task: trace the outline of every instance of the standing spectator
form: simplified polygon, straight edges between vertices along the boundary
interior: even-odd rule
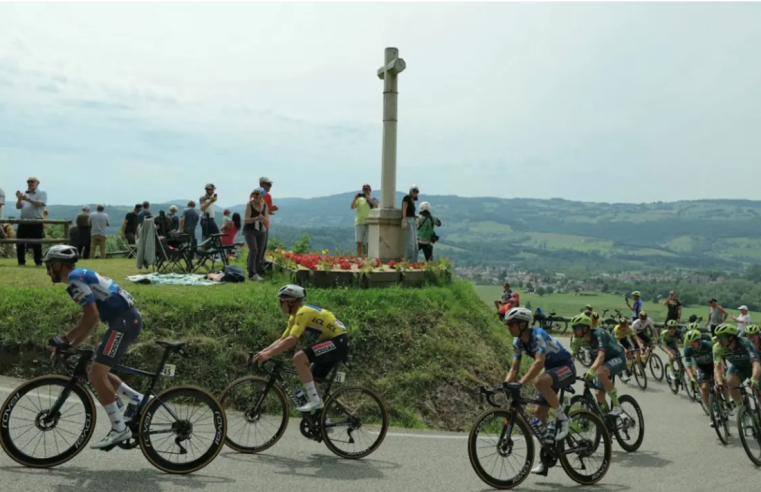
[[[435,227],[441,227],[441,221],[431,213],[431,205],[427,202],[422,202],[420,206],[420,215],[417,221],[417,234],[418,248],[423,251],[426,262],[433,260],[433,254],[434,244],[438,241],[438,237],[435,232]]]
[[[716,327],[725,322],[726,318],[728,317],[728,313],[723,307],[719,305],[715,298],[709,301],[709,306],[708,323],[707,325],[710,329],[711,335],[714,336],[714,332]]]
[[[231,212],[228,208],[223,211],[222,226],[220,227],[220,231],[224,230],[227,225],[231,222]]]
[[[268,246],[269,228],[270,224],[269,217],[274,214],[279,208],[272,203],[271,190],[273,183],[269,178],[262,176],[264,177],[260,177],[259,184],[263,194],[263,198],[267,206],[267,219],[265,223],[265,229],[264,246],[261,250],[258,265],[260,270],[259,273],[263,275],[264,269],[264,256]]]
[[[43,219],[43,214],[47,201],[47,196],[46,192],[39,190],[39,180],[35,177],[30,177],[27,181],[28,188],[26,193],[16,192],[16,208],[20,210],[20,219],[25,220],[39,220]],[[42,239],[44,235],[43,223],[37,224],[19,224],[17,234],[17,239]],[[34,261],[37,266],[42,266],[42,244],[33,244],[30,246],[33,251]],[[26,244],[22,243],[17,243],[17,260],[19,265],[23,266],[26,262]]]
[[[84,259],[89,259],[91,251],[91,225],[89,220],[90,218],[90,207],[86,205],[82,207],[82,212],[76,217],[76,225],[78,229],[78,243],[76,244],[80,257]]]
[[[748,309],[746,305],[743,305],[738,308],[742,314],[738,317],[731,315],[730,316],[737,324],[738,334],[741,336],[745,336],[745,330],[751,323],[751,318],[748,313]]]
[[[263,190],[256,188],[251,195],[252,199],[247,205],[245,215],[243,230],[243,235],[249,250],[247,260],[248,280],[263,280],[259,273],[260,250],[264,248],[265,240],[265,234],[268,208],[263,199]]]
[[[142,209],[142,204],[136,204],[134,210],[129,212],[126,214],[121,227],[121,232],[122,236],[130,246],[135,247],[137,242],[137,235],[138,225],[140,224],[139,215]]]
[[[92,227],[91,234],[91,249],[93,258],[99,258],[96,254],[96,249],[100,248],[100,259],[106,259],[107,229],[110,225],[109,219],[108,215],[104,212],[105,207],[102,205],[97,205],[97,212],[89,216],[89,222]]]
[[[3,214],[4,212],[5,201],[6,201],[5,193],[1,187],[0,190],[0,219],[4,218]]]
[[[205,187],[205,194],[200,197],[199,202],[201,213],[201,220],[202,240],[204,240],[213,234],[219,233],[218,227],[215,221],[215,204],[218,198],[217,197],[216,189],[213,183],[208,183]]]
[[[505,282],[503,286],[503,291],[500,299],[494,300],[494,304],[498,312],[502,306],[509,301],[512,295],[512,291],[509,283]]]
[[[639,318],[639,315],[642,310],[643,304],[640,293],[639,291],[635,291],[631,293],[633,300],[634,298],[634,303],[630,304],[627,296],[626,301],[627,306],[631,311],[632,316],[632,320],[635,321]]]
[[[377,200],[371,197],[371,188],[369,184],[364,184],[361,192],[356,194],[351,204],[351,209],[355,209],[355,231],[356,253],[356,257],[364,257],[367,253],[369,227],[367,223],[367,218],[371,209],[379,206]]]
[[[171,231],[178,231],[180,228],[180,217],[176,214],[178,214],[178,207],[174,205],[170,205],[168,217],[171,219]]]
[[[418,246],[416,224],[415,204],[414,202],[418,200],[419,190],[415,184],[410,187],[409,194],[404,196],[402,200],[402,223],[401,225],[404,230],[404,258],[409,262],[417,262],[418,254]]]
[[[191,247],[195,250],[197,243],[196,235],[195,231],[199,221],[199,213],[195,208],[196,204],[192,200],[188,202],[187,207],[183,212],[180,222],[180,228],[181,232],[190,236],[191,240]]]
[[[138,225],[141,227],[145,218],[152,215],[151,211],[150,210],[150,204],[147,200],[142,203],[142,207],[141,210],[138,210]]]
[[[239,213],[234,213],[231,219],[223,223],[222,227],[221,232],[225,234],[221,239],[222,244],[226,245],[231,246],[235,243],[235,237],[241,228],[241,217]]]
[[[680,323],[682,312],[682,305],[680,301],[676,298],[675,291],[672,290],[669,294],[668,298],[663,303],[667,308],[668,312],[667,313],[666,321],[674,320],[678,323]]]

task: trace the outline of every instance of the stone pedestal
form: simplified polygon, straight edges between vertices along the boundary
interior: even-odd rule
[[[380,208],[371,210],[367,220],[369,227],[368,250],[368,256],[371,258],[378,258],[385,263],[392,260],[398,261],[403,258],[404,250],[404,231],[401,227],[402,213],[401,209],[391,208]]]

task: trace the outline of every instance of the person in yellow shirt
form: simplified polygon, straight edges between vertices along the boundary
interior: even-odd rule
[[[622,381],[627,382],[631,375],[630,371],[633,360],[634,351],[633,353],[635,343],[640,349],[640,354],[644,353],[644,347],[642,342],[639,337],[635,336],[635,333],[631,327],[627,318],[621,318],[619,323],[613,330],[613,335],[617,342],[626,349],[627,361],[627,368],[625,372],[626,379],[622,376]]]
[[[305,414],[321,408],[324,404],[314,384],[314,376],[325,377],[337,362],[346,360],[349,352],[349,338],[346,327],[331,312],[315,306],[303,304],[306,294],[305,288],[297,285],[289,284],[281,288],[278,292],[281,312],[289,315],[288,324],[281,338],[272,343],[269,347],[255,354],[252,359],[253,363],[262,362],[277,354],[294,348],[302,336],[306,337],[310,346],[297,352],[294,357],[294,365],[305,388],[309,401],[296,410]]]

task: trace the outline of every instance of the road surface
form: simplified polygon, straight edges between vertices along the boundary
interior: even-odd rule
[[[391,429],[380,449],[366,459],[355,461],[343,460],[333,455],[325,446],[303,438],[292,420],[285,436],[272,448],[262,455],[242,455],[225,447],[215,461],[205,468],[189,476],[174,476],[161,473],[146,461],[139,449],[128,451],[116,449],[108,453],[87,449],[71,461],[55,469],[37,470],[23,468],[11,460],[0,450],[0,482],[4,492],[52,491],[57,492],[141,492],[207,490],[211,492],[252,490],[274,492],[290,492],[303,490],[311,492],[376,491],[476,491],[493,490],[480,480],[472,469],[468,459],[465,434],[425,432]],[[729,446],[722,446],[700,407],[680,395],[675,397],[664,384],[651,382],[647,391],[620,383],[619,394],[632,394],[642,406],[646,421],[646,435],[642,446],[637,453],[628,454],[614,443],[613,463],[604,480],[593,489],[602,492],[608,491],[645,490],[649,492],[711,492],[723,488],[756,490],[761,482],[761,472],[747,458],[735,430]],[[554,491],[576,486],[558,466],[546,477],[530,476],[516,491]],[[20,381],[0,376],[0,399],[4,399]],[[100,408],[94,440],[108,432],[108,420]]]

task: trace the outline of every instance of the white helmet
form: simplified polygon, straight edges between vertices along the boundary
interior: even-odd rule
[[[278,296],[280,299],[285,298],[302,299],[306,297],[306,292],[304,288],[300,286],[293,284],[289,284],[280,288],[278,292]]]
[[[512,321],[524,321],[529,324],[532,322],[533,318],[532,312],[528,309],[521,307],[516,307],[509,310],[506,314],[504,318],[505,323]]]
[[[56,262],[69,263],[73,264],[77,262],[79,258],[78,250],[74,246],[66,245],[54,245],[47,250],[43,259],[44,263]]]
[[[420,212],[424,212],[426,211],[430,213],[431,209],[431,207],[430,203],[426,202],[422,202],[419,206],[419,208]]]

